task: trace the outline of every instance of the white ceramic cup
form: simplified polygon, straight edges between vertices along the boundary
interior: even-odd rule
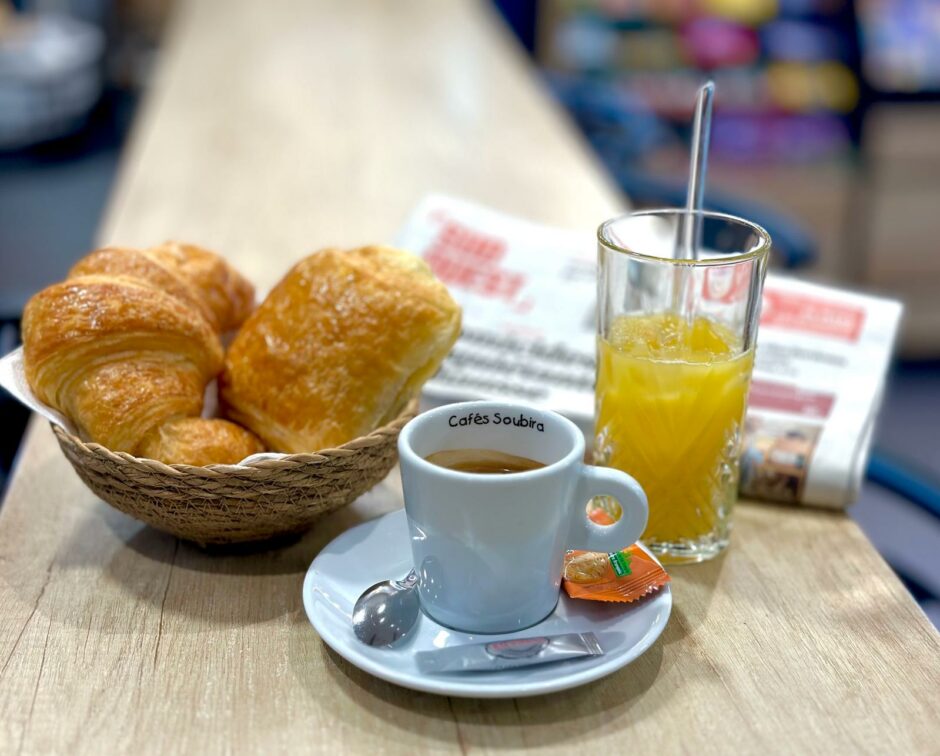
[[[635,543],[645,528],[649,511],[644,491],[632,477],[615,469],[586,465],[583,461],[585,446],[583,435],[574,423],[553,412],[508,402],[469,402],[442,406],[417,416],[403,428],[398,442],[404,497],[422,609],[436,622],[466,632],[493,633],[509,632],[532,626],[550,615],[558,601],[565,549],[614,552]],[[430,463],[424,458],[438,451],[470,448],[491,449],[536,460],[546,467],[512,474],[481,474],[456,471]],[[598,526],[587,517],[586,506],[591,496],[610,495],[620,502],[624,516],[612,526]]]

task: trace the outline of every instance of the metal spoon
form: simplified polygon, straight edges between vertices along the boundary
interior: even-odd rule
[[[363,592],[355,604],[352,619],[355,636],[364,644],[378,648],[389,647],[405,637],[416,623],[420,609],[416,574],[413,569],[402,580],[388,580],[377,583]]]

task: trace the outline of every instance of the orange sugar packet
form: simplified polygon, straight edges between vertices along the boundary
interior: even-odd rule
[[[563,586],[570,598],[576,598],[610,602],[631,602],[657,591],[671,580],[665,570],[640,548],[635,545],[617,552],[605,553],[574,550],[567,552],[564,562]]]

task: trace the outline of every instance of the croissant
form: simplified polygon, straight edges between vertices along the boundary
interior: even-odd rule
[[[459,334],[461,310],[424,262],[408,253],[387,247],[374,246],[348,251],[327,248],[300,261],[279,283],[239,331],[226,356],[225,369],[218,382],[225,414],[258,434],[271,449],[283,452],[310,452],[341,444],[367,433],[396,417],[441,363]]]
[[[145,280],[199,310],[217,332],[221,333],[237,328],[248,317],[254,306],[254,287],[218,255],[193,245],[167,242],[162,245],[143,251],[125,248],[107,247],[92,252],[73,266],[68,278],[91,274],[123,275]]]
[[[250,285],[219,256],[192,246],[169,244],[155,250],[141,251],[110,248],[95,251],[76,264],[66,280],[42,290],[27,302],[22,322],[26,379],[37,398],[70,418],[82,436],[109,448],[172,463],[194,464],[233,463],[264,448],[252,433],[224,420],[200,419],[206,385],[221,369],[224,357],[219,332],[238,324],[249,312],[254,293]]]

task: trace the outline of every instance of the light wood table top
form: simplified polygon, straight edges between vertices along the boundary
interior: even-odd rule
[[[658,751],[937,752],[940,716],[940,639],[856,525],[843,515],[763,505],[740,505],[731,549],[711,564],[673,569],[675,610],[662,638],[638,661],[608,678],[578,690],[532,699],[489,701],[450,699],[403,690],[365,675],[327,649],[307,622],[300,603],[303,573],[321,547],[348,526],[401,505],[395,476],[291,545],[248,554],[211,554],[145,527],[99,502],[76,478],[44,424],[32,423],[0,519],[0,752],[189,753],[312,751],[343,753],[542,749],[569,754],[573,749]],[[150,95],[139,120],[100,239],[134,245],[180,237],[223,250],[264,289],[315,246],[390,240],[414,203],[429,190],[453,193],[543,222],[590,227],[624,205],[485,5],[462,1],[181,2]]]

